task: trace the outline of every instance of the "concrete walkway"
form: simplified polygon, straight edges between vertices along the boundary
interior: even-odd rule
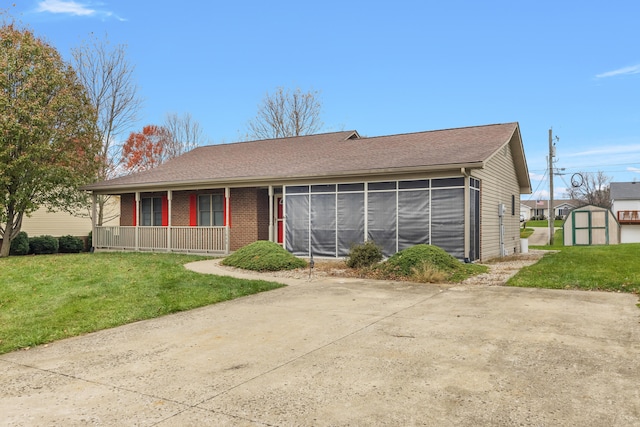
[[[640,314],[635,295],[623,294],[473,286],[449,287],[373,281],[319,278],[315,280],[287,279],[288,287],[207,307],[86,335],[0,356],[0,425],[19,426],[204,426],[481,426],[627,426],[640,425]],[[204,272],[221,272],[213,260],[190,266]]]

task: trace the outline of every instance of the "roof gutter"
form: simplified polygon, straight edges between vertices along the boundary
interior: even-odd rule
[[[103,185],[93,184],[82,187],[82,190],[99,194],[113,194],[145,190],[149,191],[156,190],[161,191],[178,188],[183,190],[198,189],[214,186],[221,187],[233,185],[246,187],[255,185],[280,184],[296,181],[314,179],[330,179],[363,177],[377,175],[396,175],[420,172],[459,171],[463,174],[472,169],[481,169],[485,166],[484,162],[474,162],[472,163],[407,167],[358,170],[339,173],[281,176],[269,176],[256,178],[248,177],[239,177],[223,179],[213,179],[174,181],[164,181],[158,182],[116,185]]]

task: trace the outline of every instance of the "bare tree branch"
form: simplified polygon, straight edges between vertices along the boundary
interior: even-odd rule
[[[293,91],[280,87],[272,94],[267,93],[259,107],[257,115],[248,125],[250,137],[256,139],[264,139],[306,135],[318,132],[323,126],[320,116],[322,108],[318,91],[311,91],[304,93],[298,88]]]
[[[585,204],[607,208],[611,208],[610,191],[610,187],[611,177],[607,176],[601,170],[596,173],[588,172],[581,172],[582,180],[582,184],[578,187],[571,187],[568,191],[568,196],[573,199],[579,200]]]
[[[128,62],[126,56],[126,46],[122,44],[111,46],[107,36],[101,41],[92,33],[89,40],[77,48],[72,49],[73,65],[80,80],[85,87],[91,102],[97,112],[96,132],[102,144],[100,156],[102,165],[96,179],[103,180],[115,177],[118,173],[118,166],[121,155],[121,145],[116,142],[120,134],[137,122],[142,103],[134,77],[135,67]],[[105,218],[104,214],[105,206],[109,201],[109,196],[100,195],[98,199],[98,211],[96,221],[97,225],[114,218]]]
[[[208,143],[208,139],[204,135],[202,128],[198,122],[192,118],[191,114],[187,113],[180,116],[175,113],[168,113],[165,118],[164,126],[168,131],[170,135],[170,140],[168,144],[165,148],[167,158],[171,158],[176,157],[201,145]]]

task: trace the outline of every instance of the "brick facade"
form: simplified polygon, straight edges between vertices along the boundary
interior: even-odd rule
[[[120,226],[133,226],[134,216],[135,198],[135,194],[122,194],[121,197],[120,210],[121,208],[120,219]]]
[[[192,192],[181,191],[179,192],[174,192],[172,195],[172,211],[171,226],[190,226],[190,197]]]
[[[269,240],[269,198],[267,189],[258,189],[257,212],[257,225],[258,235],[257,240]]]
[[[265,193],[256,188],[237,188],[231,190],[230,195],[231,217],[230,250],[234,251],[246,245],[254,242],[260,239],[259,215],[263,213],[259,206],[264,203],[261,199]],[[268,197],[263,200],[268,203]]]

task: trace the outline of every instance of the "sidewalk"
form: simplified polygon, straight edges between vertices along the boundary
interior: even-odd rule
[[[549,244],[549,227],[531,227],[534,231],[532,235],[528,237],[529,242],[529,246],[544,246]],[[556,227],[554,232],[561,228]]]

